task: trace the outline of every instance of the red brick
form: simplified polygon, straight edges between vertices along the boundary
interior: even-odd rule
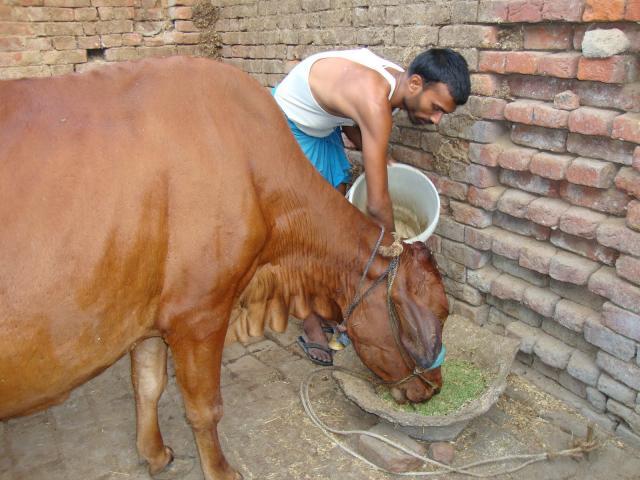
[[[603,212],[615,215],[623,215],[627,205],[631,199],[625,194],[616,189],[602,190],[597,188],[572,184],[573,183],[563,182],[560,187],[560,196],[574,205],[586,207]]]
[[[505,128],[501,123],[478,120],[472,124],[470,128],[460,131],[455,135],[451,135],[461,138],[482,143],[492,143],[499,139],[505,132]]]
[[[522,301],[525,291],[530,285],[526,282],[520,279],[507,274],[503,273],[492,281],[490,291],[493,296],[502,299],[514,300],[518,302]]]
[[[451,201],[450,204],[454,219],[458,222],[480,228],[484,228],[491,225],[491,213],[479,208],[477,208],[467,204],[459,202]]]
[[[550,239],[552,244],[558,247],[580,255],[594,261],[613,266],[619,254],[616,250],[600,245],[596,241],[574,236],[558,231],[554,231],[551,235]]]
[[[590,239],[596,238],[596,232],[599,225],[608,218],[603,214],[592,211],[585,208],[572,206],[560,217],[559,228],[564,232]]]
[[[480,72],[486,72],[505,73],[505,69],[507,56],[506,52],[496,51],[481,51],[479,55],[479,61],[478,68]]]
[[[471,162],[491,167],[497,166],[499,154],[502,152],[503,148],[500,144],[487,144],[469,143],[469,158]]]
[[[491,246],[493,252],[513,260],[517,260],[519,258],[521,249],[527,244],[527,241],[532,241],[526,237],[502,230],[496,229]]]
[[[572,163],[567,170],[566,175],[567,180],[572,183],[600,188],[609,188],[612,184],[614,178],[617,172],[616,166],[609,162],[604,162],[587,158],[578,157]]]
[[[640,172],[640,146],[636,147],[635,147],[632,158],[632,165],[635,170]]]
[[[185,20],[176,20],[175,23],[176,30],[182,32],[196,32],[200,30],[195,26],[195,25],[193,21]]]
[[[502,168],[506,168],[512,170],[527,170],[532,157],[535,154],[539,152],[536,150],[522,147],[512,146],[504,149],[498,158],[498,163]]]
[[[524,146],[557,152],[564,152],[566,143],[567,132],[563,130],[549,129],[537,126],[519,125],[515,125],[511,132],[511,138],[513,142]]]
[[[441,239],[442,249],[442,253],[448,258],[471,268],[475,269],[480,268],[488,263],[490,255],[484,252],[480,252],[462,243],[456,242],[446,239]]]
[[[628,227],[637,231],[640,231],[640,201],[634,200],[628,204],[627,211],[626,224]]]
[[[446,177],[440,177],[436,185],[440,194],[456,199],[461,200],[467,199],[466,198],[468,186],[464,184],[459,182],[453,181]]]
[[[528,50],[570,50],[572,45],[573,35],[573,26],[569,25],[553,25],[543,24],[545,25],[524,26],[524,48]]]
[[[529,241],[528,243],[524,243],[520,250],[519,265],[525,268],[544,274],[548,274],[550,265],[552,258],[557,254],[557,249],[551,245],[543,242],[539,242]]]
[[[529,287],[525,292],[523,299],[523,304],[532,310],[546,317],[553,317],[556,308],[556,304],[561,301],[561,297],[545,288],[533,287]]]
[[[634,21],[640,21],[640,0],[627,0],[625,14],[625,20]]]
[[[629,111],[640,111],[640,83],[625,84],[627,85],[596,82],[574,82],[574,90],[579,96],[583,105],[590,106],[599,107],[607,109],[615,109]]]
[[[505,100],[491,97],[469,96],[468,105],[472,115],[476,117],[495,120],[503,120],[504,116],[503,112],[507,103]]]
[[[580,21],[584,7],[584,0],[545,0],[542,11],[543,20],[557,20],[569,22],[576,22]]]
[[[398,161],[426,170],[432,170],[435,158],[429,153],[423,151],[410,148],[399,145],[394,145],[392,148],[392,156]]]
[[[184,6],[180,6],[176,7],[168,7],[168,14],[170,19],[179,20],[190,20],[192,17],[192,7]]]
[[[622,277],[636,284],[636,285],[640,285],[640,258],[638,258],[626,255],[622,255],[617,261],[615,265],[617,273]]]
[[[561,200],[549,198],[538,198],[529,204],[527,209],[526,218],[538,224],[554,228],[558,225],[561,217],[571,206],[565,202]]]
[[[478,21],[482,23],[502,23],[508,21],[508,6],[511,0],[488,0],[481,2],[478,6]]]
[[[566,128],[569,114],[569,112],[555,108],[553,105],[545,103],[534,105],[533,115],[533,119],[532,123],[535,125],[551,128]]]
[[[525,124],[531,124],[533,120],[533,116],[534,106],[538,104],[539,102],[531,100],[518,100],[509,103],[505,106],[504,115],[507,120]]]
[[[465,244],[478,250],[486,251],[491,249],[494,234],[496,230],[492,227],[488,227],[484,229],[477,229],[466,225],[465,230],[465,237],[464,242]]]
[[[630,167],[623,167],[618,174],[615,179],[615,184],[619,189],[627,192],[633,195],[637,198],[640,198],[640,172]]]
[[[480,188],[485,188],[494,186],[498,184],[498,176],[497,169],[479,165],[472,164],[466,166],[466,173],[464,181]]]
[[[529,172],[525,171],[501,170],[499,178],[501,183],[508,186],[544,196],[554,197],[554,198],[559,196],[559,187],[558,182],[534,175]]]
[[[511,1],[509,4],[508,20],[512,22],[531,22],[529,23],[540,22],[542,19],[542,9],[544,1],[542,0],[519,0],[515,1]]]
[[[618,277],[614,269],[609,267],[603,267],[593,274],[589,280],[588,287],[591,292],[595,293],[611,300],[616,304],[635,313],[640,313],[640,288]]]
[[[506,55],[505,72],[511,73],[532,74],[536,73],[538,67],[538,63],[545,54],[541,52],[508,52]]]
[[[532,173],[543,177],[558,180],[565,178],[566,170],[575,157],[564,155],[560,155],[544,152],[540,152],[532,157],[529,167]]]
[[[602,319],[605,326],[622,335],[640,342],[640,316],[633,313],[627,310],[622,309],[611,303],[608,302],[603,305],[602,312]]]
[[[634,149],[634,145],[623,141],[597,136],[585,136],[574,133],[569,133],[567,140],[567,150],[572,153],[591,158],[597,158],[620,164],[627,165],[631,165]]]
[[[471,80],[471,90],[472,94],[482,95],[487,96],[492,96],[499,90],[501,86],[501,82],[499,78],[494,75],[490,74],[473,74],[470,76]]]
[[[586,22],[597,21],[612,21],[621,20],[624,18],[625,0],[586,0],[586,4],[582,20]]]
[[[563,78],[575,78],[578,71],[578,64],[581,57],[581,53],[572,52],[565,53],[547,54],[538,60],[537,74]]]
[[[608,58],[601,59],[580,57],[578,68],[577,78],[581,80],[589,80],[598,81],[606,83],[625,83],[634,81],[637,77],[638,70],[637,61],[634,55],[616,55]]]
[[[94,49],[101,48],[100,36],[87,36],[85,37],[79,37],[77,41],[78,41],[78,47],[84,49]]]
[[[630,141],[636,143],[640,143],[640,113],[626,113],[615,118],[613,122],[613,129],[610,135],[614,138]]]
[[[143,41],[142,34],[138,33],[127,33],[129,34],[124,34],[122,35],[122,39],[123,45],[128,46],[137,46],[141,45]]]
[[[511,96],[541,100],[552,101],[557,94],[564,91],[569,90],[573,88],[573,83],[571,80],[554,77],[548,77],[524,75],[513,75],[506,79]]]
[[[470,185],[468,192],[467,200],[472,205],[490,211],[497,209],[497,202],[506,189],[504,187],[498,186],[487,188],[478,188]]]
[[[496,48],[498,45],[498,29],[494,26],[470,25],[445,25],[440,28],[438,36],[438,42],[439,46],[452,47]]]
[[[570,90],[558,93],[554,98],[554,107],[565,110],[574,110],[580,106],[580,101],[579,96]]]
[[[640,256],[640,233],[632,230],[626,227],[624,219],[612,218],[601,223],[597,229],[597,239],[601,244],[618,250],[623,253],[627,253],[636,256]]]
[[[553,278],[557,280],[578,285],[586,285],[590,276],[599,268],[599,264],[570,253],[559,251],[551,260],[549,267],[549,275]]]
[[[550,236],[550,228],[536,224],[528,220],[522,218],[518,218],[499,212],[495,212],[493,218],[493,225],[511,232],[526,236],[535,238],[537,240],[548,240]]]
[[[614,120],[619,114],[617,111],[605,110],[589,107],[580,107],[569,114],[568,126],[570,131],[588,135],[593,135],[610,136],[612,129]]]
[[[512,189],[507,189],[498,201],[498,209],[503,212],[518,218],[522,218],[526,217],[527,208],[530,203],[537,198],[537,197],[528,193]]]
[[[559,324],[571,330],[578,332],[582,332],[583,326],[586,323],[595,323],[599,321],[597,312],[589,308],[566,299],[562,299],[557,303],[556,308],[552,316]]]

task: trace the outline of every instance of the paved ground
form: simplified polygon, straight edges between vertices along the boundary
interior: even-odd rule
[[[225,351],[223,377],[225,415],[220,427],[222,441],[228,459],[249,479],[333,479],[374,480],[392,477],[369,469],[334,446],[306,418],[298,397],[299,382],[315,367],[300,356],[295,340],[300,330],[299,322],[291,322],[290,328],[282,336],[273,334],[248,346],[233,345]],[[35,415],[0,423],[0,480],[131,480],[148,479],[145,467],[138,464],[135,448],[135,411],[129,377],[129,358],[125,357],[104,373],[75,391],[66,403]],[[485,457],[515,453],[529,453],[567,447],[575,436],[582,435],[587,421],[567,410],[564,404],[542,393],[521,377],[512,375],[507,392],[488,414],[471,423],[455,443],[457,464]],[[563,479],[639,479],[640,452],[600,433],[598,437],[603,446],[583,461],[566,458],[531,466],[513,475],[500,477],[522,480]],[[166,441],[181,458],[171,479],[202,480],[191,432],[185,421],[181,398],[170,366],[170,382],[161,402],[161,427]],[[312,388],[312,398],[325,419],[336,426],[366,428],[375,424],[376,420],[345,399],[329,376],[320,376]],[[463,478],[450,474],[438,478]]]

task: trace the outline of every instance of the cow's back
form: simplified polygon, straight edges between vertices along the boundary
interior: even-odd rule
[[[0,419],[47,403],[110,365],[136,341],[154,329],[164,304],[192,267],[191,262],[200,261],[193,274],[200,282],[233,277],[233,251],[215,267],[209,266],[232,237],[236,244],[258,245],[265,233],[255,206],[255,144],[246,141],[247,131],[252,131],[256,142],[266,141],[272,123],[282,121],[266,93],[249,78],[228,67],[205,60],[175,58],[118,65],[98,71],[52,79],[11,81],[0,84],[0,365]]]

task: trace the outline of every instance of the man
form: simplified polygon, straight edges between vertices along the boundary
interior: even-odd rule
[[[439,124],[443,114],[453,112],[457,106],[466,103],[470,92],[470,81],[467,63],[461,55],[449,49],[430,49],[415,57],[407,71],[365,49],[323,52],[309,57],[297,65],[274,90],[274,98],[286,115],[290,128],[305,154],[326,180],[343,193],[350,178],[350,165],[345,155],[341,132],[362,152],[367,189],[367,213],[388,231],[394,231],[393,213],[387,182],[387,153],[392,124],[392,115],[400,109],[405,110],[411,122],[416,125]],[[297,340],[312,362],[322,365],[332,365],[332,355],[322,326],[327,322],[314,313],[304,320],[304,335]]]

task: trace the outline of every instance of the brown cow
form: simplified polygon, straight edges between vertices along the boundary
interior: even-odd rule
[[[232,309],[241,297],[250,315],[236,315],[229,338],[261,333],[266,320],[278,331],[284,330],[289,309],[302,318],[312,309],[325,314],[348,306],[380,229],[326,183],[303,156],[271,96],[246,74],[217,62],[201,59],[176,58],[115,65],[94,72],[51,78],[0,82],[0,418],[22,415],[63,401],[72,389],[101,372],[130,351],[137,410],[138,448],[154,475],[173,459],[159,432],[156,405],[166,382],[167,343],[173,353],[177,375],[206,480],[241,478],[225,461],[218,441],[217,424],[222,415],[219,381],[221,356]],[[424,245],[405,246],[392,294],[401,318],[401,343],[421,367],[429,366],[440,351],[441,322],[448,310],[440,278]],[[411,373],[390,330],[385,288],[380,286],[356,310],[346,327],[364,364],[385,380],[399,380]],[[427,399],[441,386],[440,368],[426,372],[427,383],[414,376],[400,386],[412,402]],[[368,284],[386,270],[390,259],[377,256],[368,274]]]

